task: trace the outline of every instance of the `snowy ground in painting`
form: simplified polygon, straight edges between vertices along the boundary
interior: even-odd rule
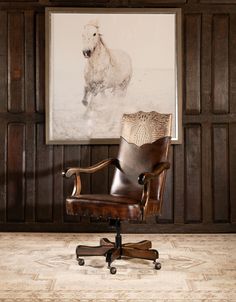
[[[63,91],[63,81],[57,81],[54,96],[54,102],[51,103],[50,134],[50,140],[64,140],[69,141],[84,140],[96,138],[119,138],[121,125],[120,121],[123,113],[137,112],[138,110],[149,111],[156,111],[166,113],[173,113],[174,118],[175,109],[175,83],[173,70],[152,70],[134,70],[132,79],[125,97],[115,97],[109,94],[104,98],[99,95],[95,97],[91,105],[87,109],[81,102],[83,95],[83,91],[81,83],[82,79],[78,79],[78,85],[69,91]],[[173,120],[173,136],[175,132],[175,120]]]

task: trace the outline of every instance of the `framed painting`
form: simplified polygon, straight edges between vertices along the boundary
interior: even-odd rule
[[[181,143],[182,121],[181,21],[181,9],[107,9],[75,8],[47,8],[46,13],[46,140],[48,144],[115,144],[119,142],[121,127],[121,118],[124,113],[133,113],[139,111],[156,111],[162,113],[172,113],[173,117],[172,132],[172,143]]]

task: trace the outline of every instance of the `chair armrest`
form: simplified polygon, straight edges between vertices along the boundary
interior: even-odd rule
[[[138,178],[138,183],[141,185],[143,185],[152,179],[158,176],[165,170],[170,168],[170,163],[168,162],[160,162],[155,168],[153,172],[145,172],[140,174]]]
[[[81,167],[75,167],[69,168],[62,172],[62,175],[69,178],[70,177],[75,174],[84,173],[93,173],[98,171],[111,164],[116,165],[114,166],[118,167],[118,160],[114,158],[110,158],[112,159],[106,159],[92,166],[83,168]]]
[[[118,169],[119,167],[119,162],[117,159],[111,158],[113,159],[107,159],[100,162],[92,166],[84,168],[78,167],[70,168],[62,172],[62,175],[69,178],[70,177],[73,175],[75,175],[73,192],[71,196],[78,197],[80,196],[81,188],[81,184],[80,173],[93,173],[100,170],[105,167],[106,167],[111,164],[115,165]]]

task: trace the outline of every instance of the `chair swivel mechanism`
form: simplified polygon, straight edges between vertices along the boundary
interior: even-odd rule
[[[74,187],[72,195],[66,199],[66,208],[67,214],[94,217],[108,220],[110,224],[116,227],[116,235],[114,243],[106,238],[100,239],[100,245],[95,247],[82,245],[78,245],[76,249],[76,255],[79,265],[84,265],[84,256],[105,256],[111,274],[116,274],[116,268],[112,264],[115,260],[124,257],[145,259],[154,261],[154,269],[160,269],[161,265],[157,260],[159,257],[158,251],[152,248],[151,241],[146,240],[136,243],[122,243],[122,239],[120,230],[122,221],[144,221],[148,216],[159,215],[161,211],[167,169],[171,166],[168,161],[168,153],[171,140],[171,114],[162,114],[155,112],[144,112],[140,111],[133,114],[124,114],[122,120],[122,134],[120,139],[120,143],[118,157],[104,160],[99,163],[87,168],[72,167],[63,172],[64,177],[69,177],[74,176]],[[112,184],[110,194],[81,194],[81,186],[80,173],[93,173],[109,166],[114,164],[115,170]]]

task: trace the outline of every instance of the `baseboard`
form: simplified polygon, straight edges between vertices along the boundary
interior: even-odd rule
[[[236,223],[232,223],[196,224],[150,224],[140,223],[136,224],[132,223],[122,223],[122,233],[138,233],[142,234],[147,233],[236,233]],[[70,232],[93,233],[99,233],[112,232],[115,230],[107,224],[109,223],[76,223],[71,223],[3,223],[0,224],[0,231],[3,232],[65,232],[72,233]]]

